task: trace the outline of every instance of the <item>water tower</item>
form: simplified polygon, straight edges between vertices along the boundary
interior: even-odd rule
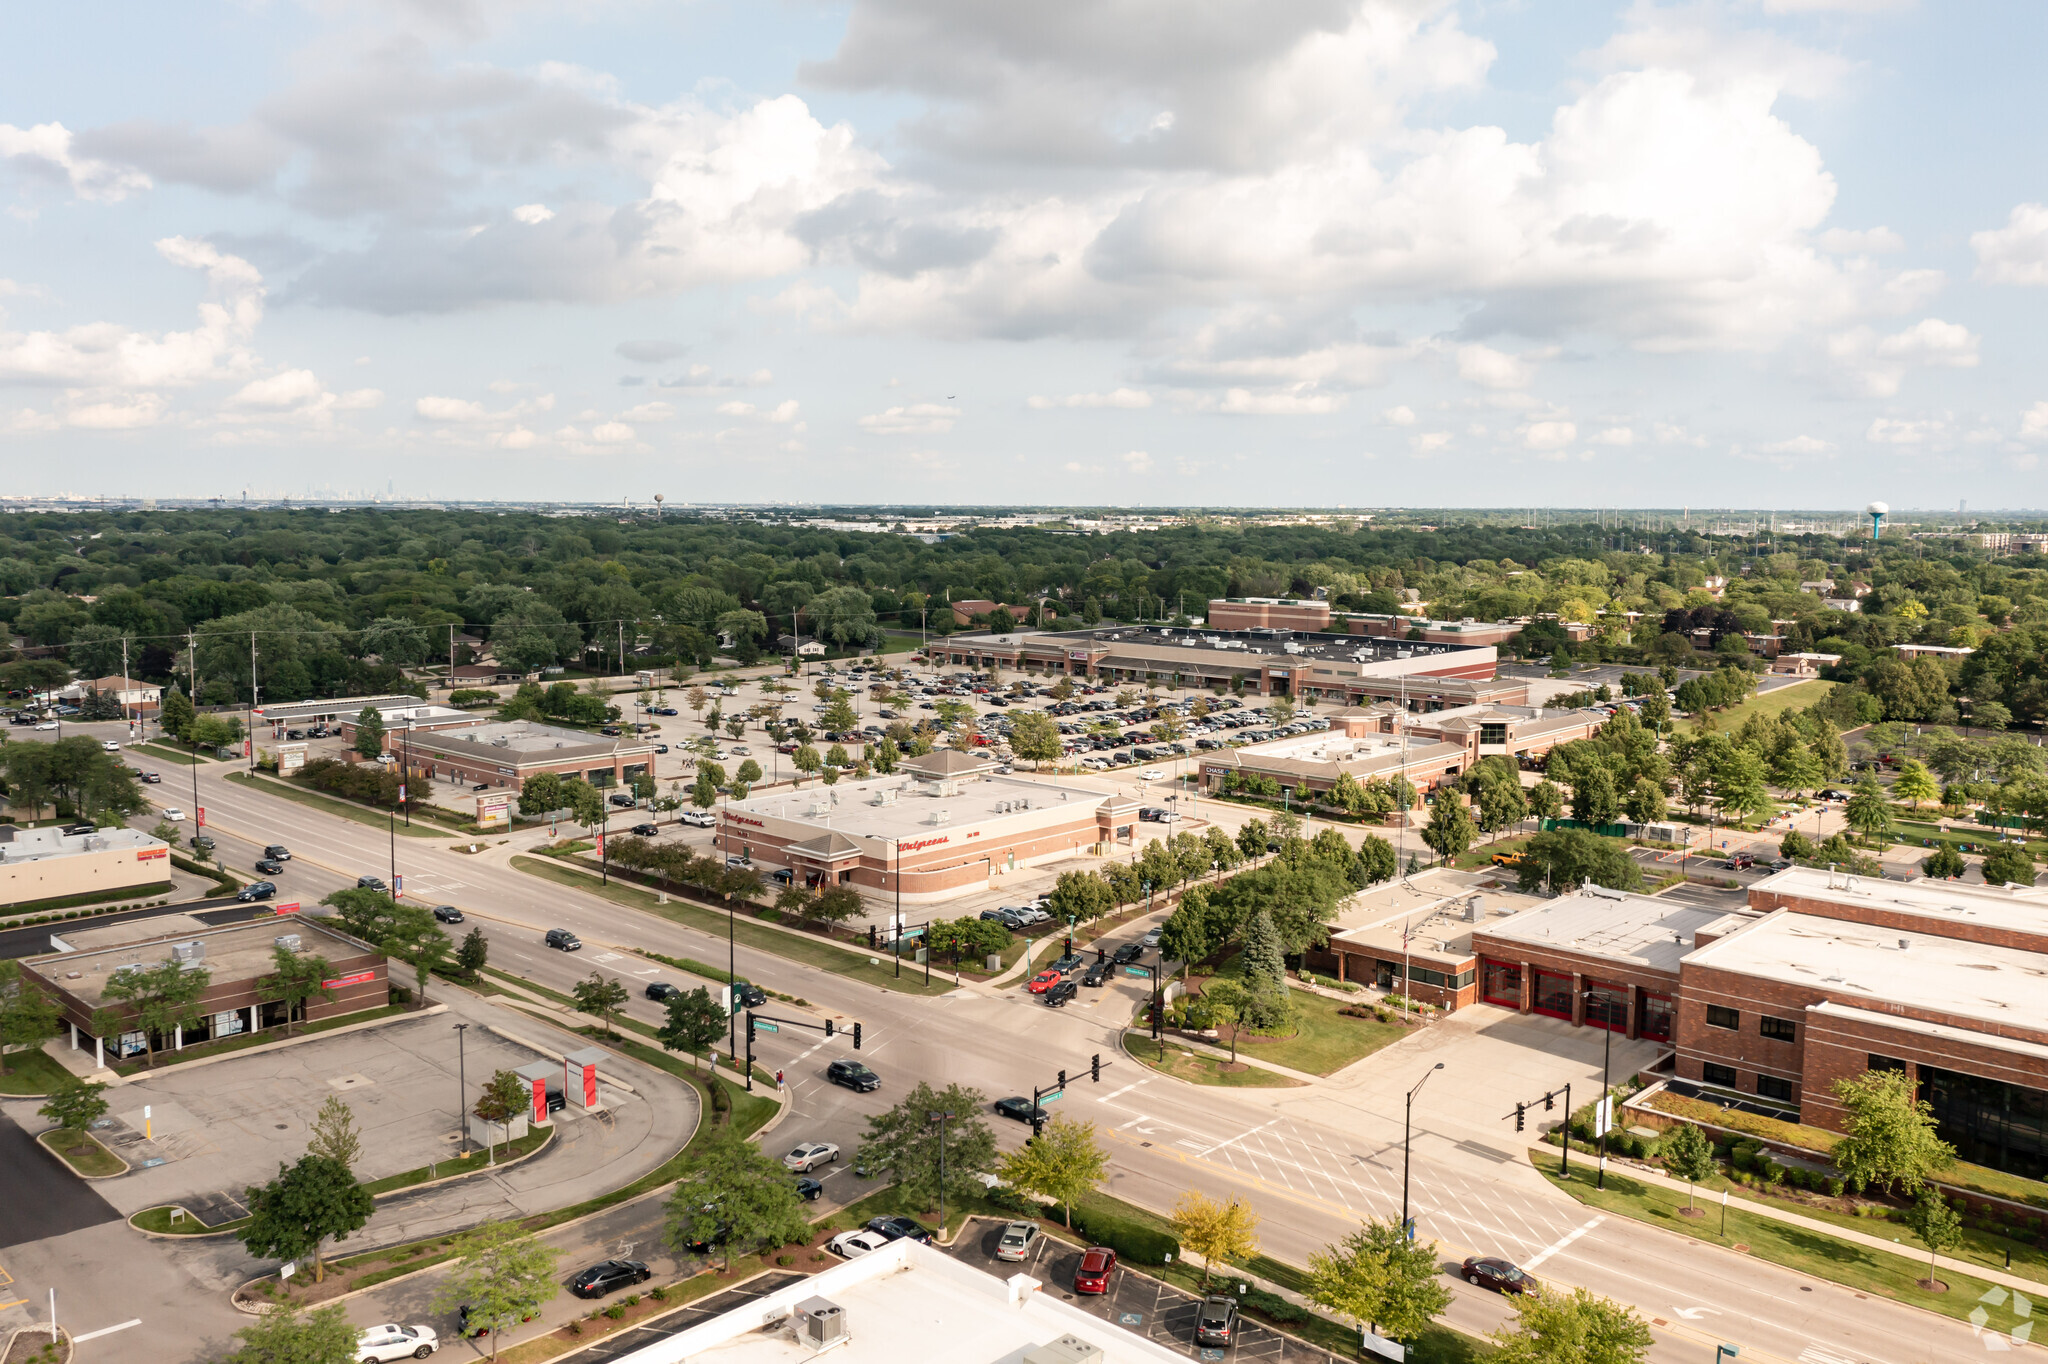
[[[1889,511],[1888,504],[1881,501],[1874,501],[1867,505],[1866,511],[1872,521],[1872,537],[1874,542],[1880,539],[1884,520]]]
[[[660,520],[664,501],[664,495],[659,493],[655,493],[653,499],[657,507],[657,519]]]

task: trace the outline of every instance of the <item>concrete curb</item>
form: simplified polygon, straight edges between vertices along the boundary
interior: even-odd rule
[[[25,1336],[38,1336],[49,1337],[51,1327],[30,1325],[16,1329],[8,1338],[6,1349],[0,1351],[0,1360],[12,1353],[15,1342]],[[60,1326],[57,1331],[57,1336],[64,1346],[64,1350],[60,1364],[68,1364],[75,1356],[75,1346],[69,1330]]]
[[[45,1140],[53,1132],[61,1129],[54,1128],[38,1134],[35,1139],[38,1145],[58,1158],[74,1176],[84,1180],[99,1180],[119,1178],[132,1171],[134,1166],[90,1134],[85,1134],[101,1149],[121,1163],[122,1169],[112,1174],[104,1175],[88,1175],[76,1169],[68,1159]]]

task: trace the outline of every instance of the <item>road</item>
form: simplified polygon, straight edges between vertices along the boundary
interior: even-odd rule
[[[1188,1188],[1245,1196],[1263,1214],[1262,1238],[1271,1253],[1296,1263],[1354,1228],[1361,1217],[1398,1217],[1401,1205],[1401,1111],[1307,1103],[1311,1091],[1203,1089],[1156,1075],[1120,1054],[1121,1031],[1138,999],[1135,983],[1086,992],[1067,1009],[1045,1009],[1017,988],[966,987],[931,999],[889,991],[740,945],[730,956],[740,975],[810,1003],[796,1016],[865,1023],[862,1056],[885,1080],[880,1092],[860,1096],[824,1083],[825,1062],[852,1053],[850,1039],[790,1030],[761,1039],[759,1063],[788,1075],[794,1107],[772,1136],[773,1150],[811,1138],[857,1147],[864,1117],[887,1108],[916,1079],[973,1085],[993,1098],[1049,1083],[1057,1068],[1080,1075],[1094,1054],[1109,1063],[1100,1085],[1070,1083],[1064,1106],[1096,1123],[1112,1153],[1110,1187],[1129,1200],[1164,1212]],[[1411,1201],[1424,1236],[1436,1238],[1451,1261],[1471,1253],[1506,1254],[1559,1284],[1580,1285],[1635,1306],[1657,1323],[1659,1359],[1699,1359],[1722,1339],[1742,1346],[1745,1357],[1822,1364],[1907,1364],[1963,1358],[1985,1348],[1967,1326],[1815,1281],[1619,1218],[1601,1218],[1549,1188],[1501,1128],[1445,1112],[1426,1116],[1412,1151]],[[409,897],[458,905],[491,938],[493,963],[558,991],[595,968],[636,984],[630,1015],[652,1021],[657,1015],[640,993],[648,979],[691,980],[633,954],[633,947],[720,964],[729,959],[720,937],[533,878],[511,867],[510,855],[535,835],[513,834],[475,855],[456,851],[457,838],[397,840],[396,855]],[[224,779],[230,764],[200,769],[200,794],[226,860],[243,866],[264,843],[283,842],[295,852],[280,891],[309,903],[366,870],[385,875],[393,845],[385,834]],[[575,930],[587,945],[576,955],[543,950],[540,935],[555,925]],[[646,1240],[659,1213],[650,1202],[642,1225],[623,1217],[606,1234]],[[825,1181],[835,1203],[858,1195],[865,1186],[842,1167]],[[1019,1124],[997,1123],[1000,1142],[1013,1145],[1025,1135]],[[1386,1053],[1386,1066],[1415,1065],[1401,1043]]]

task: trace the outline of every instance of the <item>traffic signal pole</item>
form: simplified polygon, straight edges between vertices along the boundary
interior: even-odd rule
[[[1056,1082],[1047,1086],[1034,1086],[1030,1119],[1033,1131],[1033,1139],[1042,1134],[1045,1120],[1041,1102],[1047,1098],[1058,1098],[1064,1091],[1068,1082],[1068,1073],[1063,1069],[1057,1073]],[[1103,1062],[1100,1053],[1091,1055],[1089,1070],[1090,1082],[1099,1083],[1102,1071],[1114,1063]]]
[[[1560,1091],[1553,1090],[1545,1093],[1537,1100],[1516,1103],[1512,1112],[1504,1116],[1502,1120],[1513,1119],[1517,1133],[1524,1130],[1527,1109],[1540,1101],[1545,1111],[1554,1111],[1555,1100]],[[1560,1178],[1568,1178],[1569,1171],[1571,1104],[1571,1086],[1568,1082],[1561,1088],[1565,1104],[1565,1117],[1563,1125],[1564,1139],[1561,1149]]]
[[[766,1025],[766,1031],[778,1032],[784,1027],[801,1028],[819,1031],[827,1038],[834,1037],[839,1031],[834,1021],[828,1018],[821,1023],[758,1014],[751,1010],[745,1010],[745,1036],[744,1065],[745,1087],[748,1093],[753,1091],[754,1043],[757,1026]],[[854,1050],[860,1050],[862,1043],[862,1024],[856,1020],[850,1027]]]

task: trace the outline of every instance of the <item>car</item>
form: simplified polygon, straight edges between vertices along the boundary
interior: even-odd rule
[[[1142,943],[1130,942],[1121,945],[1116,949],[1111,958],[1112,965],[1123,965],[1136,960],[1143,955],[1145,948]]]
[[[996,1115],[1031,1124],[1034,1119],[1034,1108],[1031,1100],[1023,1096],[1012,1096],[995,1101],[993,1106]],[[1045,1116],[1045,1110],[1038,1108],[1035,1113],[1040,1117]]]
[[[284,863],[267,857],[254,861],[253,870],[266,876],[274,876],[282,873],[284,869]]]
[[[195,833],[191,838],[191,845],[196,849],[200,849],[210,852],[215,848],[216,844],[212,836],[204,833]]]
[[[867,1230],[856,1230],[842,1233],[827,1242],[827,1249],[846,1259],[856,1258],[886,1247],[892,1239],[876,1232]]]
[[[120,750],[120,744],[112,740],[103,740],[101,744],[102,751],[112,753],[118,753]]]
[[[264,850],[264,856],[269,859],[280,862],[289,862],[292,856],[288,848],[283,845],[267,845]]]
[[[681,823],[689,826],[707,828],[716,826],[716,817],[708,811],[698,810],[684,811],[679,818]]]
[[[1214,1294],[1205,1298],[1198,1308],[1194,1337],[1197,1346],[1226,1347],[1232,1343],[1238,1308],[1237,1298],[1222,1294]]]
[[[931,1231],[913,1220],[899,1215],[883,1215],[871,1219],[866,1225],[867,1230],[881,1235],[890,1240],[907,1239],[924,1244],[930,1244],[934,1238]]]
[[[999,1236],[993,1257],[999,1261],[1016,1262],[1026,1259],[1038,1242],[1040,1229],[1035,1222],[1019,1220],[1007,1223]]]
[[[663,1003],[672,998],[681,998],[684,993],[678,986],[664,982],[654,982],[647,985],[644,992],[647,999]]]
[[[576,951],[581,949],[582,945],[577,935],[570,930],[559,928],[547,930],[544,939],[544,945],[550,948],[565,951]]]
[[[1047,969],[1060,972],[1064,975],[1070,973],[1081,965],[1083,960],[1080,955],[1069,952],[1049,964]]]
[[[823,1195],[824,1187],[820,1181],[805,1176],[796,1182],[795,1191],[799,1197],[805,1201],[816,1201]]]
[[[1106,1294],[1110,1289],[1117,1266],[1116,1251],[1106,1247],[1092,1247],[1084,1252],[1074,1275],[1073,1288],[1077,1294]]]
[[[566,1097],[560,1085],[554,1082],[546,1082],[544,1089],[544,1102],[546,1112],[551,1114],[562,1111],[566,1106]]]
[[[439,1349],[438,1335],[432,1328],[422,1325],[383,1324],[360,1332],[351,1353],[354,1358],[374,1364],[408,1358],[426,1358]]]
[[[387,884],[380,878],[373,875],[363,875],[358,877],[356,884],[357,888],[369,889],[379,891],[387,890]]]
[[[1163,937],[1163,926],[1150,929],[1143,936],[1140,941],[1142,948],[1148,950],[1157,949]]]
[[[767,1002],[767,994],[762,988],[742,978],[736,978],[730,983],[734,998],[742,1008],[763,1008]]]
[[[1027,984],[1027,990],[1034,994],[1043,994],[1062,981],[1064,973],[1055,969],[1049,969],[1033,977]]]
[[[1534,1294],[1540,1291],[1539,1282],[1510,1261],[1496,1257],[1469,1257],[1462,1262],[1460,1273],[1471,1284],[1508,1294]]]
[[[679,712],[677,708],[668,706],[655,706],[649,708],[649,713],[669,717],[677,716]]]
[[[465,917],[463,913],[458,907],[451,905],[439,905],[432,910],[433,916],[438,922],[453,924],[465,922]]]
[[[671,751],[670,746],[664,743],[658,743],[654,745],[654,751],[658,754],[666,754]]]
[[[620,737],[622,734],[622,728],[615,725],[607,725],[600,728],[600,733],[608,737]]]
[[[458,1328],[462,1336],[467,1339],[475,1339],[488,1335],[490,1328],[480,1325],[472,1327],[470,1321],[475,1310],[469,1304],[462,1304],[458,1310]],[[522,1315],[520,1319],[521,1323],[533,1320],[537,1312]]]
[[[139,774],[142,782],[146,784],[161,784],[162,779],[160,774],[150,771],[144,771]]]
[[[1159,781],[1164,779],[1164,774],[1156,768],[1145,768],[1138,774],[1141,781]]]
[[[819,1165],[838,1162],[841,1149],[835,1144],[827,1142],[802,1142],[782,1157],[785,1168],[797,1173],[808,1173]]]
[[[841,1085],[858,1092],[869,1092],[879,1089],[881,1082],[878,1076],[863,1063],[849,1059],[839,1059],[831,1062],[827,1071],[827,1078],[830,1083]]]
[[[1062,1007],[1078,994],[1078,986],[1073,982],[1064,980],[1044,992],[1042,999],[1044,1004],[1049,1007]]]
[[[181,808],[175,807],[167,807],[163,812],[163,816],[167,821],[182,822],[186,817]]]
[[[642,823],[634,826],[630,829],[630,833],[636,836],[647,838],[657,837],[659,831],[655,823]]]
[[[614,792],[608,798],[609,804],[617,808],[634,808],[637,803],[637,798],[630,793],[620,792]]]
[[[273,898],[278,891],[273,882],[265,880],[252,882],[242,888],[234,897],[236,902],[242,903]]]
[[[1104,985],[1113,968],[1106,959],[1092,964],[1082,978],[1082,985],[1092,988],[1098,988]]]
[[[60,723],[53,720],[46,720],[36,724],[35,729],[39,731],[55,731],[60,729]]]
[[[652,1277],[651,1271],[645,1263],[635,1260],[611,1259],[585,1269],[571,1278],[568,1285],[570,1293],[583,1298],[601,1297],[617,1289],[646,1281]]]
[[[490,783],[485,782],[475,784],[471,787],[472,791],[483,791],[489,789]]]

